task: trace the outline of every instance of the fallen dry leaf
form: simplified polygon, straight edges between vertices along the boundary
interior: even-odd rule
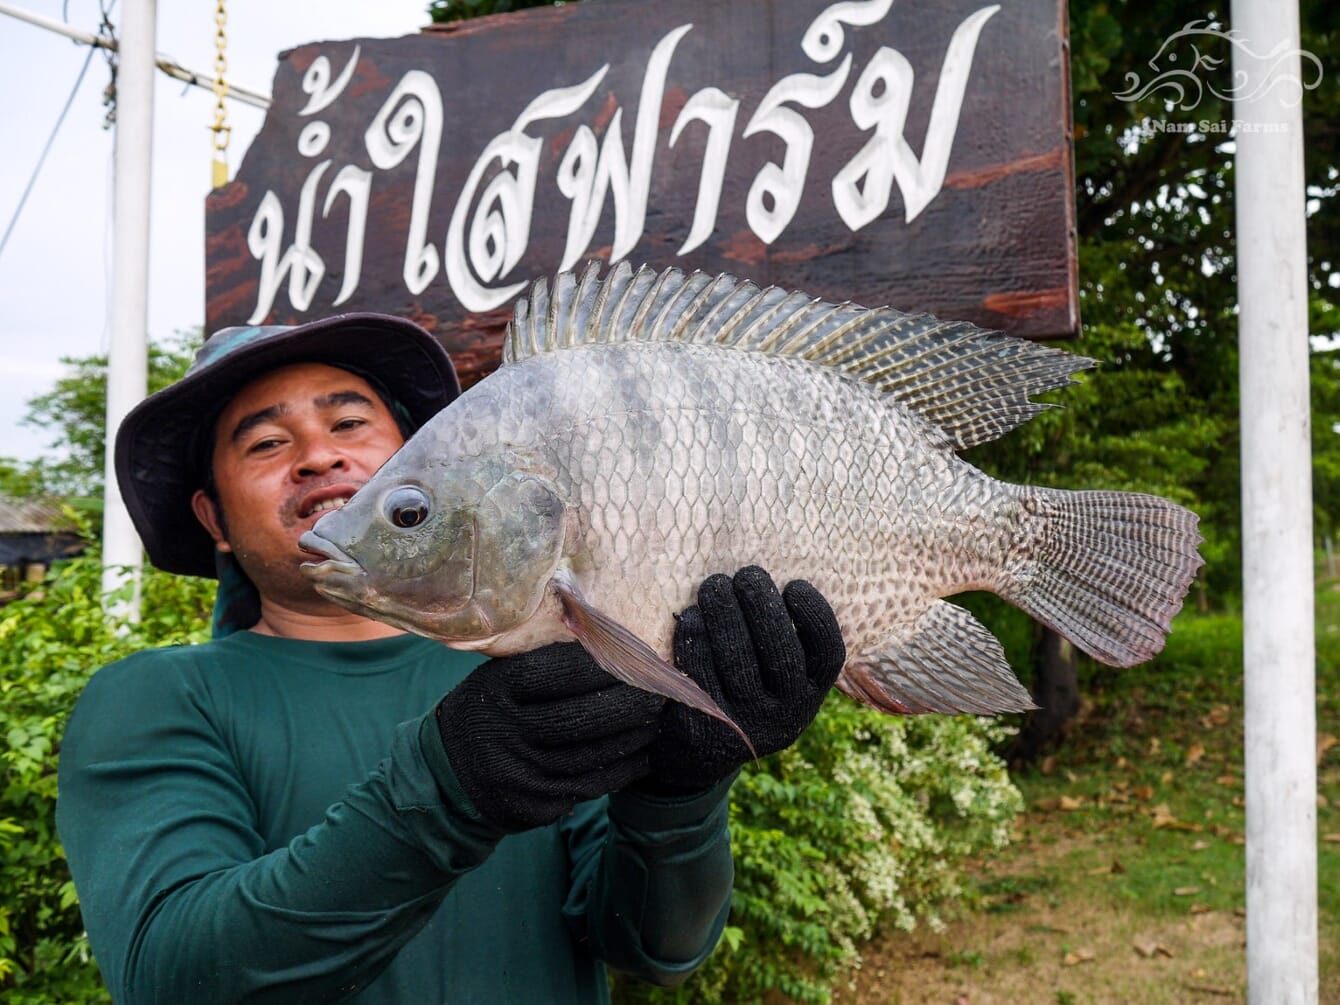
[[[1232,829],[1220,824],[1213,824],[1211,828],[1214,835],[1234,844],[1243,844],[1245,839],[1242,833],[1233,831]]]
[[[1193,902],[1189,910],[1190,915],[1202,915],[1211,913],[1212,909],[1209,905],[1197,902]]]
[[[1138,799],[1145,801],[1152,799],[1155,791],[1151,785],[1146,784],[1138,787],[1133,790],[1133,795]]]
[[[1143,958],[1149,959],[1158,956],[1173,958],[1173,952],[1151,937],[1137,937],[1133,944],[1135,951]]]
[[[1185,886],[1176,888],[1172,891],[1174,896],[1182,897],[1185,896],[1192,896],[1200,891],[1200,886]]]
[[[1238,776],[1231,774],[1224,774],[1216,778],[1216,783],[1223,786],[1236,786],[1241,783]]]
[[[1063,966],[1073,966],[1088,962],[1094,961],[1096,957],[1094,952],[1089,949],[1082,948],[1066,953],[1062,961]]]
[[[1086,875],[1120,875],[1126,872],[1125,868],[1120,861],[1114,859],[1112,863],[1107,866],[1097,867],[1086,871]]]
[[[1185,758],[1188,765],[1193,765],[1200,761],[1205,755],[1205,748],[1203,744],[1196,742],[1186,752]]]
[[[1210,847],[1209,843],[1202,839],[1197,839],[1191,846],[1190,850],[1194,852],[1204,851]]]
[[[1331,843],[1340,844],[1340,833],[1331,833],[1322,835],[1322,839],[1324,842]]]
[[[1203,825],[1179,820],[1171,812],[1167,804],[1160,804],[1152,810],[1152,824],[1155,829],[1162,829],[1191,832],[1198,832],[1203,830]]]
[[[1083,797],[1073,797],[1062,795],[1059,800],[1059,808],[1064,811],[1074,811],[1080,809],[1084,803]]]
[[[1174,773],[1170,770],[1163,773],[1160,778],[1161,783],[1165,785],[1171,784],[1174,779]]]
[[[1185,985],[1187,990],[1199,993],[1226,997],[1230,997],[1234,995],[1234,991],[1230,988],[1204,984],[1195,983]]]
[[[1212,707],[1211,711],[1200,719],[1201,724],[1204,728],[1209,729],[1222,726],[1228,723],[1230,716],[1230,710],[1228,705],[1222,704],[1218,704]]]
[[[1327,752],[1338,744],[1340,740],[1333,735],[1323,733],[1318,736],[1317,741],[1317,764],[1319,765]]]

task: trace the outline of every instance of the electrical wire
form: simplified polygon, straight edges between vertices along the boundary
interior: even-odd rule
[[[23,210],[27,200],[39,176],[45,161],[72,105],[95,51],[90,47],[77,78],[51,133],[48,138],[3,235],[0,239],[0,256],[2,254]]]

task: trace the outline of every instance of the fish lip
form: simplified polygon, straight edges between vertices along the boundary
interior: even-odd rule
[[[321,561],[304,562],[301,567],[311,576],[327,576],[341,573],[351,575],[361,572],[361,566],[333,543],[312,531],[307,531],[299,537],[298,545],[305,552],[320,557]]]
[[[333,499],[343,498],[347,500],[352,498],[360,486],[354,483],[335,483],[315,490],[303,497],[297,509],[299,519],[307,519],[313,516],[315,507]]]

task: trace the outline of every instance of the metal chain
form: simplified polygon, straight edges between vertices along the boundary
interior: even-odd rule
[[[216,53],[214,65],[214,81],[213,90],[216,100],[213,129],[214,134],[213,187],[218,188],[228,183],[227,149],[230,137],[231,127],[227,125],[227,111],[225,103],[228,87],[225,78],[227,67],[226,49],[227,45],[226,25],[227,19],[225,0],[218,0],[215,14],[216,32]]]

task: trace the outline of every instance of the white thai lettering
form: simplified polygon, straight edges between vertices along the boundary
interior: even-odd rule
[[[365,133],[365,144],[372,163],[379,169],[388,170],[399,165],[417,144],[419,151],[403,269],[404,282],[413,295],[420,294],[439,271],[439,255],[435,245],[427,241],[428,219],[441,139],[443,119],[441,96],[435,80],[426,72],[412,69],[404,75]]]
[[[772,132],[784,141],[786,148],[782,164],[770,162],[759,171],[748,193],[746,204],[746,218],[755,235],[767,245],[775,241],[792,219],[800,204],[814,140],[813,129],[802,115],[784,105],[794,103],[810,109],[823,107],[836,98],[850,71],[852,58],[849,53],[836,71],[824,77],[808,74],[793,74],[782,79],[766,94],[741,135],[746,138],[761,132]]]
[[[308,116],[323,110],[334,102],[345,89],[352,77],[361,53],[361,46],[356,45],[349,60],[338,78],[332,84],[330,60],[324,55],[317,56],[304,74],[302,85],[302,90],[309,95],[309,100],[299,112],[299,116]]]
[[[844,24],[852,26],[866,26],[877,23],[884,18],[892,7],[893,0],[845,0],[829,7],[819,14],[807,29],[802,39],[802,51],[817,64],[831,62],[842,49],[845,42]]]
[[[372,170],[347,163],[336,172],[321,206],[327,218],[342,196],[348,197],[343,272],[332,305],[347,303],[359,288],[375,173],[395,169],[417,151],[402,272],[405,288],[418,297],[441,271],[464,310],[488,312],[513,299],[525,286],[525,279],[509,280],[528,249],[545,146],[556,139],[538,124],[573,116],[594,96],[611,68],[606,63],[579,84],[546,90],[528,103],[509,128],[493,137],[474,162],[456,199],[442,246],[430,240],[433,194],[444,131],[443,99],[436,79],[421,69],[405,71],[362,135]],[[904,134],[914,83],[913,66],[898,49],[882,46],[862,69],[847,102],[853,125],[872,136],[830,179],[836,215],[854,232],[885,216],[897,183],[908,223],[924,211],[942,190],[982,26],[1000,9],[998,4],[979,9],[957,26],[944,55],[921,155],[914,154]],[[694,25],[685,23],[667,32],[655,45],[645,67],[630,144],[623,135],[624,109],[608,97],[609,119],[601,136],[589,122],[574,122],[555,173],[555,186],[570,204],[560,270],[573,268],[594,243],[608,201],[615,221],[609,254],[612,261],[629,255],[643,239],[663,110],[674,54]],[[876,24],[888,15],[894,0],[842,0],[830,4],[807,26],[799,48],[823,73],[791,73],[772,85],[738,134],[742,140],[769,133],[782,141],[784,153],[758,170],[747,190],[745,223],[764,244],[773,245],[795,218],[805,193],[816,133],[804,112],[832,105],[850,80],[855,56],[848,50],[849,30]],[[252,324],[268,316],[285,281],[293,310],[307,310],[327,269],[311,242],[318,189],[333,162],[325,158],[305,176],[294,217],[292,244],[284,248],[285,209],[275,191],[265,191],[247,234],[248,248],[261,267]],[[717,227],[740,107],[740,99],[709,85],[694,92],[680,109],[667,138],[673,148],[696,122],[706,129],[692,222],[677,255],[686,255],[705,245]],[[337,76],[327,55],[315,56],[300,84],[307,99],[298,115],[311,116],[330,108],[349,90],[360,56],[357,46]],[[333,141],[329,123],[313,119],[298,132],[297,153],[314,161],[325,156]]]
[[[850,100],[852,119],[861,130],[875,129],[875,134],[831,180],[834,206],[845,224],[855,232],[879,217],[888,206],[892,182],[896,181],[903,198],[905,222],[911,222],[932,202],[943,184],[976,46],[983,24],[1001,8],[997,4],[979,10],[963,21],[952,36],[941,70],[921,158],[917,159],[903,133],[912,92],[914,71],[904,55],[886,46],[879,50],[859,77]]]
[[[272,191],[267,191],[249,230],[248,245],[253,257],[259,259],[262,265],[257,306],[247,324],[260,324],[269,313],[279,287],[287,274],[289,300],[295,310],[302,311],[309,307],[325,271],[324,260],[310,245],[316,190],[322,176],[332,163],[328,159],[315,166],[305,180],[301,191],[293,244],[280,255],[284,230],[284,217],[282,205]]]
[[[685,125],[693,121],[701,121],[707,124],[708,135],[700,177],[693,221],[688,236],[676,254],[684,255],[703,244],[714,230],[725,176],[732,134],[739,104],[737,100],[715,87],[701,90],[693,95],[682,109],[672,129],[669,144],[675,146]]]
[[[458,199],[449,227],[445,247],[446,272],[453,291],[467,311],[487,311],[506,302],[524,287],[524,281],[495,287],[488,286],[514,268],[527,247],[542,140],[524,133],[533,122],[569,116],[589,98],[609,69],[608,63],[579,85],[545,91],[525,108],[509,130],[494,137],[476,161]],[[476,194],[485,172],[497,159],[500,169],[476,201]],[[468,240],[465,231],[470,220]]]
[[[559,270],[569,269],[591,243],[608,192],[612,190],[615,208],[615,234],[610,257],[616,261],[629,253],[643,234],[661,107],[669,64],[680,39],[693,28],[688,23],[669,32],[654,48],[645,71],[635,128],[631,160],[625,156],[622,132],[622,108],[614,111],[597,158],[590,155],[595,138],[588,127],[580,127],[586,135],[574,136],[574,146],[559,166],[559,188],[573,203],[564,255]]]
[[[365,231],[371,189],[372,173],[355,165],[345,165],[336,176],[327,194],[323,209],[323,216],[328,218],[336,198],[342,193],[348,196],[349,204],[346,238],[343,282],[331,306],[338,306],[348,300],[356,289],[360,280]]]

